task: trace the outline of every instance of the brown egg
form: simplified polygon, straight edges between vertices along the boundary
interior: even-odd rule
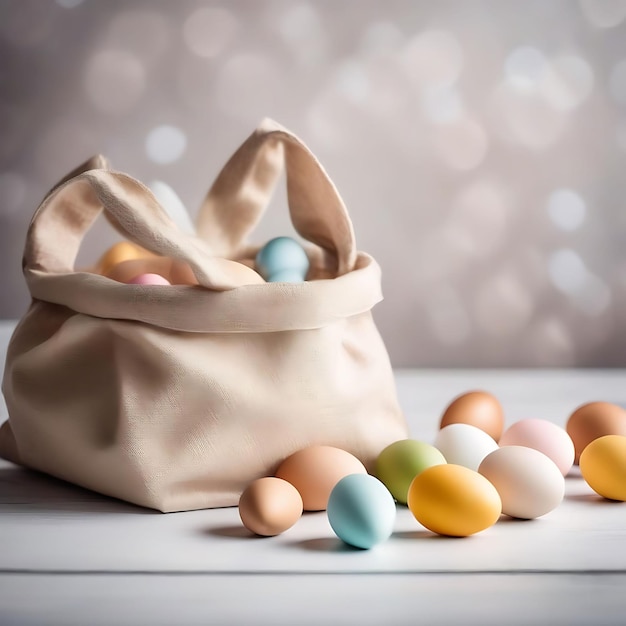
[[[155,254],[138,245],[128,241],[122,241],[113,245],[100,259],[95,267],[95,271],[103,275],[107,275],[111,271],[113,267],[125,261],[136,259],[140,259],[156,257]]]
[[[317,511],[326,510],[329,496],[336,484],[344,477],[351,474],[367,474],[366,469],[359,459],[346,451],[338,448],[322,445],[305,448],[293,454],[283,461],[276,472],[276,476],[290,482],[299,492],[302,498],[304,510],[309,511]]]
[[[239,512],[243,525],[252,532],[262,536],[275,536],[291,528],[302,515],[303,507],[301,496],[293,485],[282,479],[271,477],[254,480],[242,494],[239,501]]]
[[[626,410],[618,405],[606,402],[591,402],[578,407],[570,416],[566,425],[566,430],[575,445],[575,463],[578,464],[580,455],[587,445],[598,438],[607,435],[619,435],[626,436]]]
[[[461,423],[471,425],[482,430],[491,436],[495,441],[499,440],[504,428],[504,415],[502,407],[497,399],[492,395],[483,391],[473,391],[461,395],[454,399],[444,412],[440,424],[440,429],[450,424]]]

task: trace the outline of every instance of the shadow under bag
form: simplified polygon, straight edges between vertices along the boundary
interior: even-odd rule
[[[355,454],[370,469],[378,453],[391,442],[407,437],[407,425],[398,404],[390,361],[370,311],[382,299],[380,268],[368,254],[357,252],[351,222],[338,192],[312,153],[296,137],[271,120],[265,120],[221,170],[199,213],[197,237],[180,231],[146,187],[129,176],[102,168],[81,172],[54,188],[36,211],[28,231],[24,257],[24,273],[33,301],[14,333],[8,349],[3,387],[10,418],[0,429],[0,452],[5,458],[104,494],[165,512],[236,505],[241,492],[255,478],[272,475],[279,463],[290,454],[312,444],[334,445]],[[265,209],[284,166],[286,173],[289,208],[294,228],[306,240],[311,266],[307,282],[239,286],[224,269],[224,257],[251,264],[258,249],[246,241]],[[102,211],[122,236],[154,253],[188,263],[199,285],[146,286],[120,283],[98,274],[73,269],[82,238]]]

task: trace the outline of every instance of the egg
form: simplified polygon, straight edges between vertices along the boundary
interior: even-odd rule
[[[158,274],[149,273],[147,274],[141,274],[129,281],[129,284],[142,285],[171,285],[171,283],[166,279]]]
[[[236,286],[242,286],[262,284],[266,282],[262,276],[258,272],[244,264],[230,259],[214,257],[212,261],[219,271],[227,276],[228,279]]]
[[[482,430],[491,436],[496,442],[500,439],[504,426],[504,413],[502,407],[496,397],[489,393],[482,391],[472,391],[462,394],[453,400],[444,412],[440,422],[440,428],[444,428],[450,424],[461,423],[471,425]]]
[[[455,423],[444,427],[437,434],[433,445],[441,452],[448,463],[464,466],[475,471],[486,456],[499,447],[495,440],[485,432],[477,427],[462,423]]]
[[[417,440],[407,439],[394,442],[388,446],[381,452],[376,461],[374,473],[382,481],[393,496],[399,503],[406,504],[408,491],[410,485],[415,476],[425,469],[434,465],[446,463],[443,454],[433,446]]]
[[[566,425],[566,429],[575,446],[575,463],[578,463],[580,455],[587,445],[595,439],[605,435],[619,435],[626,436],[626,410],[620,406],[607,402],[592,402],[578,407],[569,418]]]
[[[345,450],[329,446],[317,445],[300,450],[285,459],[278,468],[275,475],[291,483],[298,491],[302,497],[304,510],[309,511],[317,511],[326,510],[329,496],[336,484],[345,476],[358,473],[367,474],[366,469],[360,460]]]
[[[383,483],[373,476],[365,474],[353,474],[344,477],[337,483],[331,492],[328,501],[327,514],[330,525],[336,535],[346,543],[352,546],[364,549],[368,549],[388,539],[393,531],[396,515],[396,507],[392,496]]]
[[[499,442],[499,446],[517,445],[535,449],[546,455],[557,465],[563,476],[567,475],[573,464],[575,451],[573,442],[565,430],[557,425],[546,420],[531,418],[527,418],[514,423],[504,432]]]
[[[489,481],[478,473],[465,467],[451,464],[446,464],[429,467],[415,477],[410,486],[408,494],[408,506],[417,521],[431,531],[439,534],[460,537],[468,536],[484,530],[495,524],[501,514],[501,502],[497,490]]]
[[[483,460],[478,471],[493,484],[500,496],[502,503],[502,512],[509,516],[524,519],[533,519],[544,515],[556,508],[563,501],[565,485],[563,475],[555,463],[544,454],[534,449],[521,446],[505,446],[494,451]]]
[[[127,283],[140,274],[158,274],[168,279],[171,284],[184,285],[198,285],[198,281],[190,266],[184,261],[167,257],[155,257],[145,259],[135,259],[122,262],[110,269],[106,276],[116,281]],[[226,259],[216,257],[211,260],[217,267],[218,271],[226,274],[236,286],[241,286],[253,284],[260,284],[265,282],[257,272],[241,263]]]
[[[605,498],[618,501],[626,501],[626,436],[616,435],[605,435],[594,440],[586,446],[581,454],[579,463],[582,476],[594,491]]]
[[[129,284],[136,276],[147,274],[157,274],[167,279],[170,284],[181,285],[197,285],[198,282],[191,268],[187,263],[168,257],[155,257],[150,258],[126,260],[112,267],[106,274],[110,279]]]
[[[301,282],[305,280],[310,265],[308,257],[303,247],[295,239],[288,237],[277,237],[265,244],[258,252],[256,258],[256,269],[269,282]]]
[[[250,484],[242,494],[239,501],[239,515],[244,526],[254,533],[263,536],[275,536],[291,528],[301,517],[303,510],[303,504],[299,493],[289,482],[273,477],[264,477],[256,480]]]
[[[100,259],[96,265],[96,272],[107,276],[113,267],[125,261],[139,259],[152,258],[156,258],[155,254],[138,245],[128,241],[122,241],[113,245]]]

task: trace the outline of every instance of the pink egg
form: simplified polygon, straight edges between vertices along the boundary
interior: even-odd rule
[[[554,462],[564,476],[568,473],[574,463],[574,444],[565,430],[554,423],[542,419],[528,418],[519,421],[511,425],[503,434],[499,442],[500,447],[509,446],[523,446],[540,451]]]
[[[158,274],[150,273],[144,273],[146,274],[141,274],[128,281],[128,284],[145,285],[170,285],[171,283],[165,278]]]

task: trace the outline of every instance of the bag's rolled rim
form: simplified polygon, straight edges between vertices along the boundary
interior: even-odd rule
[[[78,313],[100,318],[136,321],[176,331],[197,332],[244,333],[315,329],[370,310],[382,299],[380,267],[372,257],[359,251],[355,270],[335,278],[306,281],[299,283],[269,283],[242,286],[226,291],[215,291],[199,286],[182,285],[160,286],[131,285],[118,282],[101,275],[87,272],[53,273],[31,269],[25,274],[32,298],[66,307]]]

